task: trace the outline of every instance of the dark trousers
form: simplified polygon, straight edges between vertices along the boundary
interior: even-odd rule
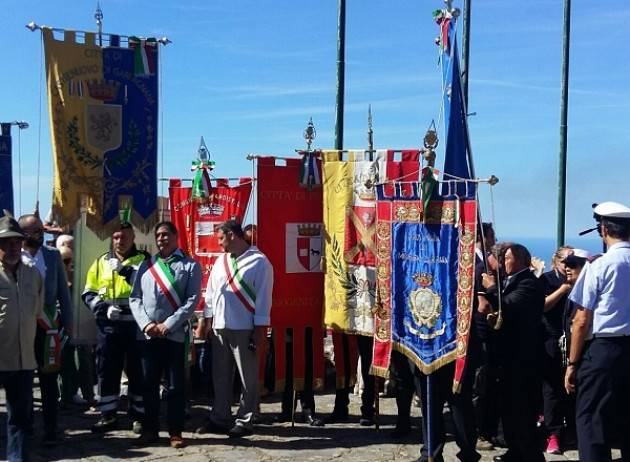
[[[88,345],[75,346],[68,341],[62,350],[61,363],[61,400],[70,403],[80,387],[84,399],[91,402],[94,398],[94,359],[92,351],[92,346]]]
[[[185,391],[186,387],[185,372],[185,348],[183,342],[177,342],[162,338],[153,338],[142,342],[142,366],[144,374],[144,397],[145,415],[143,424],[144,430],[148,433],[155,433],[159,431],[160,398],[159,391],[160,382],[163,374],[167,376],[168,389],[167,396],[167,422],[169,434],[174,435],[180,435],[184,428],[185,412]]]
[[[542,384],[544,416],[545,426],[550,433],[559,437],[564,425],[564,419],[566,415],[567,397],[564,387],[564,369],[562,363],[562,357],[557,338],[550,338],[545,340],[542,368]]]
[[[472,404],[472,377],[464,376],[460,393],[454,394],[452,389],[455,366],[454,362],[440,368],[429,376],[431,390],[429,398],[427,386],[427,376],[416,367],[414,374],[416,385],[421,397],[422,405],[422,420],[423,444],[421,448],[421,456],[428,456],[429,430],[427,426],[430,419],[431,429],[431,446],[434,459],[437,462],[443,461],[442,453],[445,442],[445,436],[443,412],[444,404],[448,401],[454,426],[454,434],[456,442],[460,450],[456,456],[463,462],[478,462],[481,457],[476,451],[477,433],[475,423],[474,410]]]
[[[118,408],[122,371],[124,367],[128,380],[129,415],[133,418],[140,419],[144,413],[143,396],[143,379],[140,350],[140,343],[137,339],[138,329],[135,322],[117,321],[113,332],[106,332],[100,328],[98,335],[98,342],[96,350],[97,356],[97,370],[99,394],[99,409],[103,415],[115,415]]]
[[[512,367],[503,368],[501,377],[502,416],[504,435],[508,450],[508,457],[516,462],[544,462],[545,458],[539,443],[536,427],[540,398],[541,382],[539,376],[535,373],[537,365],[515,362]]]
[[[473,389],[473,403],[479,436],[487,440],[497,436],[500,416],[500,409],[498,397],[499,395],[499,369],[492,351],[493,345],[491,339],[480,343],[478,348],[475,352],[475,373]],[[472,358],[469,358],[470,364],[473,365]]]
[[[10,462],[25,462],[29,460],[28,441],[27,432],[30,426],[30,417],[32,414],[32,393],[33,371],[27,370],[22,370],[18,371],[4,371],[0,372],[0,385],[4,387],[6,396],[7,418],[7,442],[6,459]]]
[[[308,410],[315,415],[315,404],[313,388],[313,333],[312,328],[306,328],[305,333],[305,373],[303,390],[296,393],[296,400],[299,400],[303,412]],[[282,413],[286,415],[291,414],[297,404],[293,399],[293,388],[294,383],[293,374],[293,345],[292,341],[286,341],[285,346],[286,369],[285,382],[282,398]],[[287,329],[287,334],[284,338],[292,339],[292,329]]]
[[[58,378],[59,374],[57,372],[49,373],[44,373],[38,370],[38,377],[40,388],[42,404],[42,410],[44,425],[44,430],[46,435],[54,435],[57,430],[58,406],[59,393]]]
[[[357,335],[357,344],[359,356],[361,359],[361,370],[357,372],[360,373],[362,378],[364,387],[361,396],[362,403],[361,408],[361,417],[370,419],[374,417],[375,387],[375,378],[369,373],[372,362],[373,348],[373,337]],[[337,389],[336,393],[334,409],[339,413],[348,413],[349,398],[350,388]],[[344,350],[347,344],[346,341],[344,341]],[[348,364],[348,358],[346,358],[346,364]]]
[[[400,429],[409,429],[411,425],[410,411],[414,390],[415,392],[414,384],[413,367],[405,355],[393,349],[391,356],[391,360],[390,369],[395,385],[397,412],[397,420],[396,427]]]
[[[577,374],[577,388],[576,421],[580,460],[586,462],[611,462],[611,445],[614,434],[618,434],[620,438],[622,460],[630,462],[630,397],[628,393],[630,386],[630,337],[620,337],[616,338],[596,338],[586,343]]]

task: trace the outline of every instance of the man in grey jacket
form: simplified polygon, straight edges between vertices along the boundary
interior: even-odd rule
[[[33,371],[37,366],[34,351],[34,346],[37,317],[41,314],[43,294],[43,282],[36,268],[21,263],[21,247],[24,235],[17,222],[12,218],[5,216],[0,219],[0,386],[4,387],[6,395],[7,417],[7,461],[21,461],[28,460],[27,435],[32,408],[32,391]]]
[[[144,392],[145,420],[143,424],[143,431],[137,443],[139,445],[148,445],[158,442],[159,422],[159,386],[162,373],[166,372],[168,382],[167,415],[170,444],[174,449],[185,446],[182,437],[185,415],[185,368],[187,352],[186,348],[190,339],[190,329],[189,320],[193,315],[200,296],[202,274],[200,265],[181,251],[177,245],[177,230],[172,222],[165,221],[157,224],[155,230],[156,242],[159,252],[149,260],[145,260],[140,267],[135,278],[129,302],[132,313],[141,331],[146,338],[141,352],[144,377]]]
[[[35,351],[38,364],[38,374],[41,394],[44,425],[44,435],[43,439],[45,444],[54,444],[58,441],[57,428],[58,401],[59,397],[58,378],[60,367],[61,344],[64,335],[71,337],[73,312],[64,264],[57,249],[43,245],[44,241],[44,229],[41,219],[36,215],[31,214],[21,216],[18,223],[26,235],[22,245],[22,257],[23,261],[36,267],[39,271],[44,281],[44,299],[43,312],[36,323],[38,327],[35,342]]]

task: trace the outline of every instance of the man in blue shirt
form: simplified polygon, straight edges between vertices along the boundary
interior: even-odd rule
[[[614,431],[618,429],[621,439],[622,460],[630,460],[630,400],[626,391],[630,388],[630,244],[630,208],[614,202],[606,202],[595,206],[594,211],[599,233],[608,250],[604,255],[584,268],[569,297],[578,307],[573,321],[570,354],[565,379],[565,386],[569,394],[577,390],[576,419],[580,460],[591,462],[611,461],[611,442]]]
[[[134,318],[146,340],[142,346],[141,357],[144,376],[144,394],[145,416],[141,437],[137,441],[136,445],[147,446],[158,442],[160,402],[159,397],[159,386],[163,373],[166,373],[169,386],[167,397],[167,416],[171,447],[178,449],[184,446],[182,435],[185,417],[185,378],[186,344],[190,331],[189,321],[197,305],[201,289],[201,266],[177,247],[177,230],[172,222],[164,221],[157,224],[155,230],[155,239],[159,252],[149,260],[145,260],[141,265],[135,278],[129,300],[129,304]]]

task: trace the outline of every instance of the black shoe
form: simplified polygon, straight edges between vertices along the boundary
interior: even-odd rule
[[[62,439],[57,436],[56,432],[47,432],[44,436],[42,440],[42,444],[46,447],[51,447],[56,445],[60,443]]]
[[[158,432],[144,432],[135,440],[131,443],[135,446],[143,447],[156,445],[160,441]]]
[[[95,424],[91,428],[92,433],[104,433],[110,431],[116,430],[118,427],[118,421],[116,417],[112,416],[102,416],[100,420]]]
[[[506,452],[507,453],[501,454],[503,455],[494,456],[493,459],[494,462],[514,462],[515,459]]]
[[[344,423],[348,422],[349,418],[348,412],[338,412],[334,410],[329,416],[324,419],[325,423],[333,424],[334,423]]]
[[[409,426],[396,426],[392,432],[390,432],[390,437],[395,439],[399,439],[404,438],[410,434],[411,432],[411,427]]]
[[[305,423],[307,423],[311,426],[317,427],[321,427],[325,426],[325,422],[321,419],[314,416],[310,410],[307,409],[302,411],[302,415]]]
[[[231,438],[238,438],[251,435],[253,434],[253,430],[242,425],[234,425],[228,432],[228,436]]]
[[[375,422],[373,417],[361,417],[360,422],[359,420],[360,426],[372,426],[376,423]]]
[[[291,414],[285,413],[283,412],[279,414],[274,418],[275,422],[281,423],[290,422],[292,417]]]
[[[195,430],[195,433],[200,434],[208,433],[221,434],[227,434],[229,430],[228,428],[217,424],[210,420],[208,420],[205,424]]]

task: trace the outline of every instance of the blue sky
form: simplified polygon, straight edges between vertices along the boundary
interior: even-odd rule
[[[165,176],[187,177],[202,134],[222,176],[250,176],[252,164],[244,159],[248,153],[292,155],[294,149],[303,147],[302,131],[311,116],[317,128],[316,148],[333,146],[335,113],[337,0],[238,0],[190,1],[102,0],[105,31],[131,35],[168,36],[174,43],[162,49],[162,146]],[[501,180],[494,190],[495,223],[499,236],[555,237],[559,132],[560,71],[563,5],[561,0],[529,0],[525,2],[478,0],[473,2],[470,83],[470,129],[477,173],[481,178],[496,174]],[[366,148],[367,105],[372,104],[376,148],[417,148],[432,119],[438,117],[441,86],[434,39],[438,32],[430,11],[443,6],[439,0],[347,0],[345,148]],[[627,188],[630,169],[630,47],[630,6],[622,2],[577,0],[573,2],[570,83],[568,163],[567,239],[579,245],[576,232],[592,225],[590,203],[609,199],[630,204]],[[35,203],[37,152],[41,145],[40,201],[43,212],[50,206],[52,165],[39,32],[31,33],[23,26],[32,20],[50,26],[94,30],[94,1],[57,0],[12,2],[0,0],[0,60],[0,120],[26,120],[32,126],[21,134],[21,176],[17,170],[18,140],[14,138],[14,181],[17,202],[20,175],[22,212],[30,211]],[[481,204],[484,221],[492,218],[488,189],[482,189]],[[40,120],[40,87],[43,94]]]

